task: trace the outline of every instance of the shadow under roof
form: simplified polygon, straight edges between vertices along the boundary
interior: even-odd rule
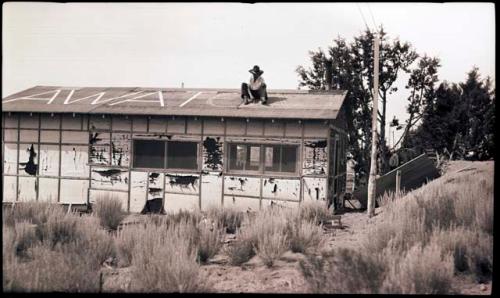
[[[9,112],[74,113],[95,114],[157,115],[182,116],[212,116],[223,117],[313,119],[335,119],[341,107],[347,92],[342,90],[337,90],[326,92],[311,92],[304,90],[268,90],[269,99],[267,106],[259,103],[243,105],[240,96],[240,89],[204,89],[182,88],[150,88],[128,87],[71,87],[37,86],[9,96],[2,100],[2,112]]]

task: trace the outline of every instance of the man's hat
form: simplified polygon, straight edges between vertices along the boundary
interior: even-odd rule
[[[261,70],[258,65],[256,65],[251,69],[249,71],[250,73],[260,75],[264,73],[265,72]]]

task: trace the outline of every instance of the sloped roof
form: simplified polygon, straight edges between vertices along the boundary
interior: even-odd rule
[[[335,119],[346,95],[346,91],[337,90],[328,92],[314,92],[295,90],[268,90],[269,101],[267,105],[255,104],[243,105],[240,96],[240,89],[200,89],[166,88],[110,87],[71,87],[37,86],[9,96],[2,100],[2,111],[7,112],[77,113],[96,114],[160,115],[181,116],[207,116],[230,117],[259,118],[329,119]]]

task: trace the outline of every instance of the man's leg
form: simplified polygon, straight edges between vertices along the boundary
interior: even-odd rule
[[[259,90],[260,97],[261,101],[262,104],[266,104],[268,99],[267,90],[266,86],[264,83]]]
[[[253,98],[252,102],[255,102],[260,99],[260,94],[259,90],[254,90],[250,89],[250,92]]]
[[[249,103],[250,95],[248,89],[249,91],[248,84],[246,83],[242,83],[241,90],[241,97],[243,100],[245,105]]]

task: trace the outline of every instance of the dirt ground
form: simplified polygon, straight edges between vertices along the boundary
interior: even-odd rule
[[[257,256],[241,266],[231,266],[224,254],[224,247],[222,252],[207,264],[201,266],[201,273],[216,292],[223,293],[304,293],[308,292],[308,286],[299,269],[299,262],[305,255],[288,252],[281,258],[273,268],[267,268]],[[381,217],[375,216],[369,219],[365,212],[356,211],[342,214],[342,228],[333,229],[333,233],[325,231],[325,249],[340,247],[355,248],[359,246],[366,235]],[[123,268],[119,269],[106,269],[104,284],[104,291],[127,291],[130,283],[130,276],[131,268]],[[466,295],[489,295],[491,291],[491,281],[487,284],[479,284],[467,277],[457,276],[455,280],[455,288],[460,289],[460,293]],[[472,171],[487,170],[493,172],[493,162],[452,162],[447,166],[445,175],[452,174],[459,170]],[[382,207],[376,209],[376,215],[384,211]],[[233,235],[225,235],[230,239]]]

